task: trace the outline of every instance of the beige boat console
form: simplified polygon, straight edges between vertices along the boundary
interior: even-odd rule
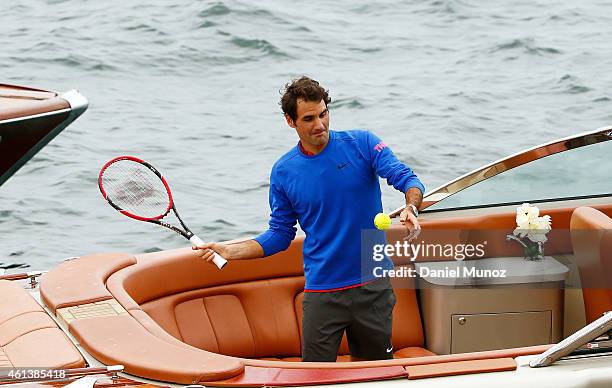
[[[444,261],[416,263],[415,268],[419,274],[420,302],[425,330],[426,348],[438,354],[451,354],[555,343],[563,337],[564,282],[569,272],[567,267],[548,255],[541,261],[527,261],[517,257],[491,258],[461,262],[457,261]]]

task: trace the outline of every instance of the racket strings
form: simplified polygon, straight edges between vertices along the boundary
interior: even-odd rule
[[[129,160],[120,160],[109,165],[103,173],[101,182],[108,199],[120,208],[140,217],[147,218],[157,218],[166,214],[170,205],[170,197],[166,188],[159,176],[158,176],[146,166],[137,162]]]

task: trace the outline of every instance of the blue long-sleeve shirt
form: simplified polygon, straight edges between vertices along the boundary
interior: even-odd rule
[[[399,161],[392,152],[380,139],[370,132],[361,130],[342,131],[330,131],[329,142],[322,152],[313,156],[306,156],[297,145],[279,159],[271,170],[269,198],[271,213],[268,230],[254,239],[263,247],[265,257],[287,249],[296,234],[295,223],[299,222],[306,235],[303,247],[304,267],[307,290],[327,290],[345,287],[373,280],[374,276],[369,269],[374,265],[390,268],[394,267],[388,257],[378,264],[372,261],[372,244],[385,244],[385,232],[374,230],[373,218],[382,210],[381,194],[378,176],[386,179],[389,185],[404,193],[411,187],[417,187],[424,193],[424,187],[412,170]]]

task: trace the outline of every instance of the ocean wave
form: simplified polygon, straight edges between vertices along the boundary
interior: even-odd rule
[[[4,221],[3,218],[7,218],[11,216],[13,214],[13,210],[0,210],[0,223],[2,223]]]
[[[209,28],[212,27],[217,26],[217,23],[212,22],[208,20],[204,20],[197,25],[197,29]]]
[[[89,58],[81,55],[70,54],[62,57],[52,57],[30,56],[12,56],[8,58],[16,63],[27,64],[37,63],[40,64],[53,64],[62,66],[71,69],[81,69],[87,71],[116,71],[119,69],[117,66],[106,63],[98,59]]]
[[[566,74],[560,78],[557,83],[563,93],[573,94],[577,94],[584,93],[591,91],[591,89],[585,85],[581,84],[577,77],[567,74]]]
[[[277,47],[275,45],[264,39],[251,39],[234,36],[230,39],[230,43],[240,48],[253,49],[276,58],[290,58],[290,55],[284,52]]]
[[[270,10],[253,6],[257,3],[245,4],[231,8],[222,2],[215,2],[215,3],[199,12],[198,17],[202,19],[208,19],[212,18],[216,20],[223,19],[228,19],[232,17],[243,19],[253,22],[273,21],[277,23],[286,24],[291,24],[291,23]]]
[[[252,187],[240,188],[233,188],[232,191],[236,193],[243,194],[253,192],[257,192],[261,190],[266,189],[270,186],[268,182],[264,182],[259,184]]]
[[[561,50],[551,47],[540,47],[535,44],[535,40],[531,38],[527,38],[523,39],[513,39],[513,40],[495,45],[489,52],[495,52],[511,50],[519,49],[528,54],[537,55],[562,54]]]
[[[216,2],[216,3],[199,12],[198,16],[202,18],[215,17],[231,14],[231,9],[221,2]]]
[[[608,102],[612,100],[611,98],[604,96],[602,97],[600,97],[593,100],[593,102]]]
[[[138,24],[125,26],[124,29],[126,31],[139,31],[147,33],[155,33],[155,34],[164,36],[168,35],[167,33],[149,24],[144,23],[140,23]]]
[[[333,99],[331,103],[330,104],[330,108],[337,109],[345,108],[354,109],[359,109],[364,108],[364,104],[359,101],[358,99],[354,98],[341,98],[337,99]]]
[[[239,136],[227,134],[220,134],[219,137],[225,139],[241,140],[245,140],[249,138],[246,136]]]
[[[366,48],[360,47],[349,47],[349,50],[352,51],[364,53],[376,53],[381,51],[384,49],[381,47],[364,47]]]
[[[218,55],[210,51],[206,51],[193,47],[185,45],[181,45],[165,54],[143,62],[141,66],[148,66],[163,74],[192,75],[195,69],[200,70],[202,65],[206,65],[215,68],[219,66],[238,65],[259,60],[257,56],[242,55],[238,54],[234,55]]]

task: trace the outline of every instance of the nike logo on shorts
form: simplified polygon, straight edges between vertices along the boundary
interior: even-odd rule
[[[387,348],[386,351],[387,353],[391,353],[393,350],[392,346],[391,348]]]

